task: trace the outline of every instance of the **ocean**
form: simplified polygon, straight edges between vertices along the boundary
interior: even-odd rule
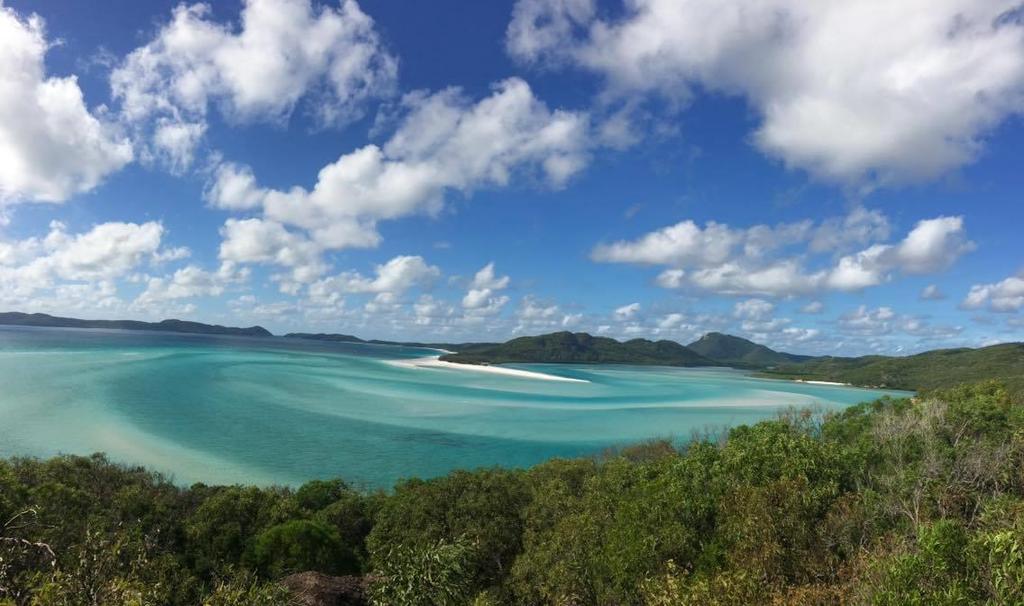
[[[195,482],[297,485],[314,478],[340,477],[359,488],[388,488],[401,478],[437,476],[458,468],[528,466],[553,457],[581,456],[652,438],[670,438],[683,442],[691,436],[772,417],[787,406],[837,409],[885,395],[902,396],[906,393],[753,378],[740,370],[596,365],[509,365],[518,369],[582,380],[570,382],[456,369],[413,367],[406,362],[438,353],[432,350],[394,346],[330,343],[283,338],[228,337],[145,332],[0,326],[0,457],[106,453],[112,460],[160,471],[181,485]]]

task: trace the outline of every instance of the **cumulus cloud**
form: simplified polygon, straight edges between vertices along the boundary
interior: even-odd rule
[[[507,288],[510,282],[510,276],[497,276],[493,262],[486,265],[475,274],[468,290],[462,300],[462,305],[468,314],[478,316],[490,316],[499,313],[509,300],[508,295],[499,295],[495,293]]]
[[[747,320],[763,320],[773,314],[775,308],[774,304],[762,299],[755,298],[737,302],[734,306],[733,314],[735,317]]]
[[[984,136],[1006,119],[1024,109],[1024,29],[1016,0],[981,1],[951,0],[865,1],[732,0],[713,4],[696,0],[631,0],[611,18],[598,13],[595,0],[518,0],[507,32],[506,45],[510,55],[524,62],[576,66],[603,76],[607,84],[606,97],[658,94],[678,104],[687,102],[699,89],[744,97],[761,118],[752,139],[767,153],[823,178],[844,181],[871,179],[886,182],[928,179],[972,161],[983,146]]]
[[[41,238],[31,238],[10,242],[0,242],[0,300],[8,305],[18,305],[41,302],[41,294],[50,293],[59,301],[63,298],[70,305],[81,296],[93,296],[109,300],[116,295],[115,281],[127,275],[158,253],[164,231],[161,223],[151,222],[141,224],[114,222],[99,224],[84,232],[76,234],[68,233],[66,226],[59,222],[52,222],[48,234]]]
[[[134,158],[131,144],[101,119],[102,112],[93,112],[87,107],[75,76],[60,77],[46,76],[45,55],[50,45],[46,38],[43,20],[35,14],[23,19],[15,10],[0,3],[0,103],[0,204],[21,201],[62,202],[74,195],[95,188],[108,175],[120,169]]]
[[[263,212],[260,218],[229,220],[222,231],[225,237],[220,258],[240,262],[273,263],[291,268],[292,276],[281,283],[292,290],[324,273],[321,252],[352,247],[374,247],[380,243],[377,222],[421,213],[434,214],[442,208],[447,191],[469,193],[479,187],[508,185],[514,175],[539,175],[549,186],[560,187],[585,164],[588,156],[588,121],[586,115],[547,108],[521,79],[510,79],[497,84],[490,95],[473,103],[458,89],[448,89],[434,94],[414,93],[403,99],[405,111],[389,140],[382,146],[371,144],[344,155],[321,170],[312,189],[297,187],[286,190],[262,188],[249,167],[223,162],[216,170],[204,195],[211,206],[230,210]],[[478,292],[469,302],[481,304],[489,298]]]
[[[920,221],[901,241],[891,244],[874,243],[860,251],[835,257],[851,244],[866,244],[889,234],[888,222],[876,212],[855,208],[847,218],[828,219],[817,225],[809,221],[772,226],[758,225],[745,229],[712,222],[702,227],[689,220],[651,232],[636,239],[596,245],[591,254],[593,260],[600,262],[670,266],[655,279],[657,284],[666,288],[691,287],[720,294],[785,296],[806,295],[825,290],[856,291],[886,282],[895,274],[922,274],[942,271],[975,246],[967,239],[962,217],[941,217]],[[842,238],[823,238],[842,226],[851,226],[852,235]]]
[[[527,296],[521,300],[520,305],[515,314],[516,324],[512,330],[513,334],[530,334],[540,332],[556,330],[563,330],[576,325],[581,318],[578,314],[567,314],[563,312],[559,305],[552,303],[544,303],[531,296]]]
[[[442,321],[450,319],[455,315],[455,311],[454,307],[443,301],[439,300],[428,294],[422,294],[413,305],[414,319],[415,324],[422,326],[430,326]]]
[[[136,307],[146,308],[169,301],[206,296],[221,296],[229,285],[245,280],[248,276],[248,271],[237,269],[232,263],[223,263],[217,271],[207,271],[196,265],[189,265],[163,277],[147,277],[146,288],[133,303]]]
[[[354,293],[389,293],[397,295],[402,294],[414,286],[428,285],[440,277],[441,273],[438,267],[429,265],[421,256],[397,256],[385,263],[375,267],[375,276],[367,277],[357,272],[344,272],[328,280],[334,281],[343,292]]]
[[[346,154],[322,169],[312,190],[298,187],[285,191],[258,188],[247,169],[233,165],[220,169],[207,197],[215,207],[242,209],[262,205],[266,218],[310,231],[311,237],[325,248],[372,247],[380,243],[376,222],[421,213],[434,214],[442,208],[446,191],[468,193],[480,187],[508,185],[514,174],[539,174],[552,187],[560,187],[587,163],[588,125],[586,115],[549,109],[535,97],[526,82],[514,78],[496,84],[491,95],[473,104],[459,89],[452,88],[433,94],[416,93],[405,96],[404,104],[408,111],[390,139],[382,146],[371,144]]]
[[[341,309],[345,302],[345,295],[354,294],[370,294],[375,295],[362,307],[365,313],[376,316],[383,316],[397,313],[401,308],[401,297],[414,287],[429,288],[441,275],[440,269],[429,264],[420,256],[403,256],[395,257],[385,263],[376,265],[372,276],[365,276],[359,272],[347,271],[315,281],[308,286],[307,302],[315,307]]]
[[[986,307],[992,311],[1003,312],[1012,312],[1020,310],[1024,305],[1024,271],[1021,274],[1009,277],[1001,281],[994,283],[973,285],[961,305],[964,309],[978,309]]]
[[[282,224],[256,218],[246,219],[228,219],[221,230],[222,240],[219,253],[220,261],[241,264],[248,263],[269,264],[288,268],[288,273],[275,275],[283,291],[294,293],[304,284],[308,284],[327,271],[327,267],[321,257],[321,249],[302,235],[288,230]]]
[[[614,317],[618,320],[628,320],[634,318],[640,310],[641,305],[638,301],[618,308],[614,311]]]
[[[963,327],[957,326],[934,325],[923,318],[897,313],[889,306],[881,306],[873,309],[863,305],[839,317],[838,324],[840,330],[847,333],[864,337],[878,337],[895,334],[909,335],[924,340],[940,340],[955,337],[963,331]]]
[[[286,121],[301,101],[308,100],[307,107],[323,126],[342,124],[361,117],[366,101],[394,94],[398,61],[384,49],[372,19],[352,0],[343,0],[338,7],[315,6],[308,0],[246,0],[238,24],[214,22],[209,4],[178,5],[173,11],[169,22],[159,28],[151,41],[131,52],[111,73],[111,87],[125,121],[153,139],[148,153],[178,169],[186,169],[206,126],[206,115],[213,105],[231,122]]]

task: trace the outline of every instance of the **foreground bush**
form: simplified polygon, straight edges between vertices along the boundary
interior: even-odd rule
[[[553,460],[530,469],[458,471],[441,478],[403,481],[390,493],[359,493],[338,480],[311,482],[297,489],[241,487],[176,487],[157,474],[112,464],[101,456],[0,460],[0,605],[288,605],[292,599],[276,582],[287,574],[310,570],[333,575],[364,575],[374,603],[382,605],[498,605],[867,604],[1024,604],[1024,409],[999,385],[985,382],[906,400],[878,400],[823,417],[801,412],[730,431],[721,439],[674,446],[664,440],[611,452],[592,459]]]

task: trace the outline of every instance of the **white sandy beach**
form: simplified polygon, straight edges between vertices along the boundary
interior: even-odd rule
[[[482,365],[453,363],[440,360],[438,356],[428,356],[428,357],[400,360],[390,360],[386,362],[398,367],[413,368],[438,368],[462,370],[533,379],[568,382],[589,383],[585,380],[565,377],[538,372],[492,365]]]
[[[850,386],[849,383],[836,382],[815,380],[808,380],[796,379],[795,382],[820,385],[843,386]]]

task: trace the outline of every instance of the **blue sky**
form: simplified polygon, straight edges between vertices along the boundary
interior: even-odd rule
[[[266,0],[204,4],[110,1],[101,4],[3,0],[0,14],[0,308],[90,317],[185,318],[235,325],[261,324],[277,332],[304,330],[347,332],[374,338],[488,340],[566,329],[687,342],[712,329],[735,333],[791,351],[835,354],[889,353],[1017,340],[1024,334],[1024,262],[1021,145],[1024,140],[1024,26],[1019,3],[913,0],[883,12],[872,2],[727,2],[530,0],[505,3]]]

